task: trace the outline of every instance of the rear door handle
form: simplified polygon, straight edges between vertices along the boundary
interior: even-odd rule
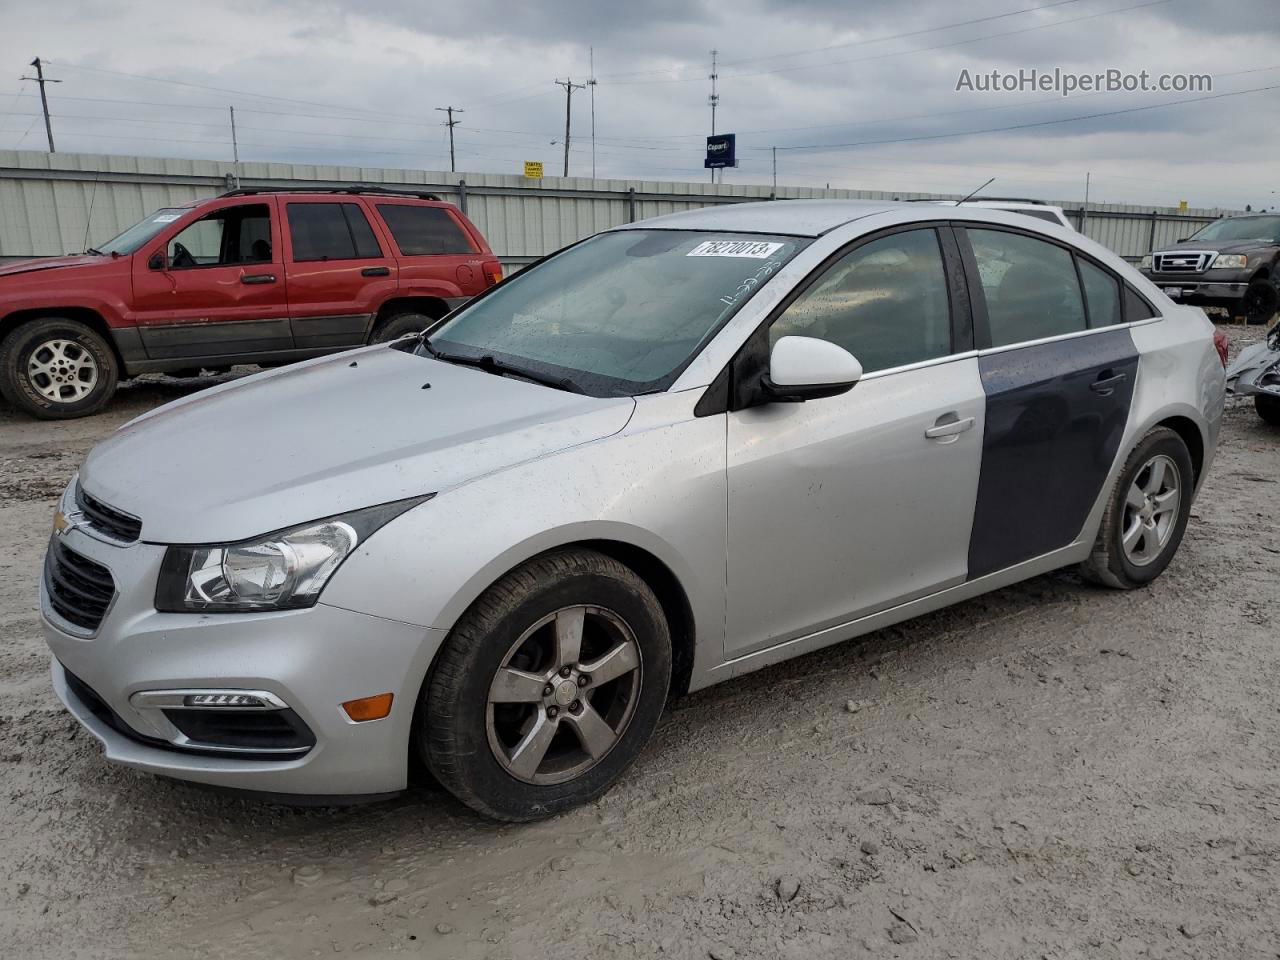
[[[1090,389],[1104,397],[1112,395],[1117,387],[1127,379],[1127,374],[1121,373],[1108,376],[1111,372],[1104,370],[1102,375],[1090,385]]]
[[[276,276],[272,274],[265,274],[261,275],[246,275],[241,277],[241,283],[247,285],[257,285],[274,283],[276,280]]]
[[[383,266],[381,267],[368,267],[362,269],[361,273],[363,277],[382,277],[391,275],[389,267]]]
[[[954,442],[958,436],[972,428],[975,422],[974,417],[958,418],[954,412],[938,418],[933,427],[926,429],[924,434],[926,438],[944,443]]]

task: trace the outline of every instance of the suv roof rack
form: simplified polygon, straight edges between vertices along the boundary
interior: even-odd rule
[[[404,196],[433,201],[442,200],[437,194],[409,189],[395,189],[366,185],[352,185],[346,186],[284,187],[247,187],[234,189],[220,194],[219,198],[267,194],[288,193],[347,194],[365,194],[389,196]]]

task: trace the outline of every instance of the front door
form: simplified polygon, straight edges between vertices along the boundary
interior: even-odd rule
[[[1079,536],[1116,457],[1127,419],[1137,370],[1137,352],[1127,328],[1122,326],[1121,283],[1107,270],[1046,239],[1003,229],[970,227],[956,232],[968,246],[980,372],[987,405],[983,459],[967,573],[973,579],[1068,546]]]
[[[845,395],[798,404],[774,403],[728,413],[728,609],[726,656],[737,657],[963,582],[982,450],[984,397],[976,360],[967,341],[968,323],[952,320],[951,302],[968,315],[963,291],[949,285],[942,252],[953,244],[948,229],[914,228],[864,240],[819,272],[771,324],[768,345],[787,334],[825,338],[849,350],[864,365],[864,378]]]
[[[134,258],[134,306],[142,344],[151,359],[237,357],[291,349],[293,341],[289,326],[286,287],[273,199],[260,197],[249,201],[227,201],[158,241],[148,253]]]

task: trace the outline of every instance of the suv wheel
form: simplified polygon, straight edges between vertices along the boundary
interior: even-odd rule
[[[1091,581],[1115,588],[1130,589],[1145,585],[1156,579],[1170,563],[1182,539],[1190,512],[1194,487],[1192,462],[1185,443],[1175,431],[1161,427],[1149,432],[1132,452],[1118,478],[1103,517],[1092,555],[1081,566],[1081,573]]]
[[[370,344],[388,342],[410,334],[417,334],[434,322],[434,318],[422,313],[410,311],[393,314],[381,322],[370,337]]]
[[[1280,306],[1280,297],[1274,284],[1269,279],[1255,279],[1247,288],[1241,307],[1248,324],[1254,325],[1267,324]]]
[[[461,618],[446,641],[423,693],[421,744],[430,772],[458,798],[482,814],[502,820],[525,821],[546,817],[599,796],[624,772],[654,732],[664,705],[671,674],[669,630],[659,602],[645,582],[627,566],[592,550],[577,549],[551,553],[519,567],[485,592]]]
[[[1255,394],[1255,409],[1259,416],[1267,423],[1274,426],[1280,426],[1280,397],[1264,394]]]
[[[67,318],[49,317],[26,323],[12,330],[0,344],[0,392],[13,406],[41,419],[64,419],[84,416],[98,411],[114,394],[118,379],[118,365],[114,354],[105,339],[95,330],[82,322]]]

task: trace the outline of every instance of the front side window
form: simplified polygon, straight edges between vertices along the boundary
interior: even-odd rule
[[[270,262],[272,258],[270,215],[269,205],[263,204],[249,204],[220,209],[190,224],[169,241],[167,252],[170,269],[176,270],[215,266],[226,266]]]
[[[991,347],[998,347],[1086,330],[1085,312],[1080,287],[1071,252],[1062,247],[1024,235],[995,230],[967,228],[986,303]]]
[[[517,275],[454,315],[418,348],[420,352],[478,365],[488,362],[524,371],[547,382],[562,380],[564,388],[599,396],[628,396],[665,390],[721,326],[809,241],[798,237],[674,230],[623,230],[596,235]]]
[[[475,253],[474,245],[446,209],[412,204],[388,204],[377,204],[378,211],[390,230],[402,256],[465,254]]]
[[[855,355],[867,373],[941,357],[951,353],[951,330],[947,283],[937,233],[932,229],[920,229],[890,235],[865,243],[841,259],[792,303],[770,328],[770,348],[783,336],[808,336],[833,342]]]
[[[1122,323],[1120,291],[1119,281],[1109,273],[1083,259],[1078,259],[1088,307],[1090,326],[1096,328]]]
[[[357,203],[292,202],[287,204],[287,214],[293,249],[293,261],[300,262],[378,258],[382,252],[363,211]]]

